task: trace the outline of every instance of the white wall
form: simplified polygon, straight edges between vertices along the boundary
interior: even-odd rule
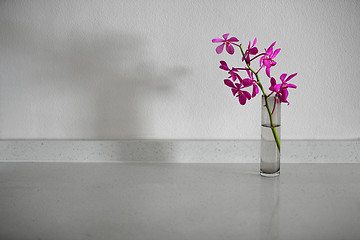
[[[70,1],[0,1],[0,139],[121,139],[125,138],[160,139],[258,139],[260,135],[260,96],[241,107],[223,83],[226,74],[218,68],[220,60],[225,59],[235,64],[241,56],[216,55],[211,39],[228,32],[237,37],[245,44],[257,36],[259,49],[263,49],[275,40],[282,50],[277,59],[278,65],[271,72],[276,76],[285,73],[298,72],[298,76],[291,81],[299,87],[289,93],[290,106],[282,105],[282,139],[345,139],[360,138],[360,109],[359,105],[360,73],[360,16],[360,1],[223,1],[207,0],[199,1],[171,0],[141,1]]]

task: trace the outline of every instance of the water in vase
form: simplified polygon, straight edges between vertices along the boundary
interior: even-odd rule
[[[266,176],[278,176],[280,172],[280,151],[279,151],[272,131],[270,125],[262,125],[261,130],[261,164],[260,168],[261,172],[261,175]],[[275,128],[277,132],[279,138],[280,140],[280,125],[276,125]]]

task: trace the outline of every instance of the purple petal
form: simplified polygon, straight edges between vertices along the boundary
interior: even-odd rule
[[[233,81],[236,81],[237,77],[235,73],[234,72],[230,72],[231,77]]]
[[[226,44],[226,51],[230,54],[234,54],[234,49],[232,45],[230,44]]]
[[[238,91],[237,89],[233,88],[231,90],[234,96],[235,96]]]
[[[273,58],[275,58],[279,52],[280,52],[281,48],[277,49],[276,49],[273,54],[272,57]]]
[[[280,89],[282,85],[283,84],[276,84],[276,85],[272,87],[276,93],[277,92],[280,90]]]
[[[269,68],[271,67],[271,60],[265,59],[263,62],[266,67]]]
[[[285,87],[283,90],[282,88],[281,95],[281,102],[287,102],[288,92],[288,91]]]
[[[229,42],[239,42],[239,41],[236,37],[232,37],[229,39],[226,40]]]
[[[229,33],[225,34],[224,33],[223,37],[226,41],[227,39],[227,38],[229,35]]]
[[[252,77],[253,73],[248,69],[246,69],[246,71],[250,79],[253,79],[253,75]]]
[[[252,47],[254,47],[257,41],[257,40],[256,36],[253,42]]]
[[[270,74],[270,67],[266,67],[266,75],[270,78],[271,77]]]
[[[254,97],[258,94],[256,93],[259,93],[259,90],[257,84],[253,84],[253,88],[252,97]]]
[[[243,96],[244,94],[249,101],[251,98],[251,94],[249,92],[245,91],[243,91]]]
[[[290,88],[297,88],[297,86],[293,84],[287,84],[287,87]]]
[[[295,73],[291,75],[286,79],[286,83],[287,82],[297,75],[297,73]]]
[[[248,87],[252,85],[253,81],[250,79],[243,79],[243,83],[244,87]]]
[[[271,47],[271,50],[276,43],[276,41],[274,42],[270,45],[269,50]]]
[[[271,48],[267,49],[265,54],[269,56],[271,56],[273,54],[273,50],[274,49]]]
[[[224,84],[232,88],[236,88],[232,81],[228,79],[225,79],[224,82]]]
[[[270,80],[271,86],[275,86],[276,85],[276,81],[275,78],[272,77]]]
[[[258,49],[256,47],[252,47],[254,48],[249,49],[249,53],[253,55],[257,54],[258,53]]]
[[[212,42],[215,43],[220,42],[224,42],[224,40],[219,38],[216,38],[212,39]]]
[[[224,70],[229,71],[230,69],[228,67],[227,63],[224,61],[220,61],[221,64],[219,68]]]
[[[263,61],[265,57],[263,55],[260,59],[259,63],[261,67],[263,65]]]
[[[220,45],[216,48],[216,52],[219,54],[223,52],[224,47],[225,43],[224,43]]]
[[[241,105],[244,105],[246,103],[246,99],[247,100],[245,95],[244,94],[240,94],[238,98],[239,101]]]
[[[284,82],[287,75],[287,73],[286,75],[285,73],[281,75],[280,78],[282,82]]]

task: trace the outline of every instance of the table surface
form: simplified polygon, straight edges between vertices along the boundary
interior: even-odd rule
[[[0,239],[14,240],[29,239],[74,240],[79,239],[116,240],[141,239],[202,239],[206,240],[255,239],[360,239],[360,164],[282,164],[280,178],[266,178],[259,176],[259,164],[231,163],[200,164],[196,163],[11,163],[1,162],[0,170]]]

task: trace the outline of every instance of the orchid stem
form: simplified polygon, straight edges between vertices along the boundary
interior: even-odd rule
[[[265,104],[270,118],[270,122],[271,126],[270,127],[271,129],[279,151],[280,153],[280,140],[278,136],[277,132],[273,123],[272,113],[269,106],[268,102],[268,98],[271,94],[268,96],[267,96],[261,83],[259,79],[258,72],[256,72],[251,68],[249,64],[246,60],[244,52],[241,45],[242,44],[238,45],[240,49],[246,64],[249,70],[255,74],[257,81],[257,83],[261,90],[265,99]]]

